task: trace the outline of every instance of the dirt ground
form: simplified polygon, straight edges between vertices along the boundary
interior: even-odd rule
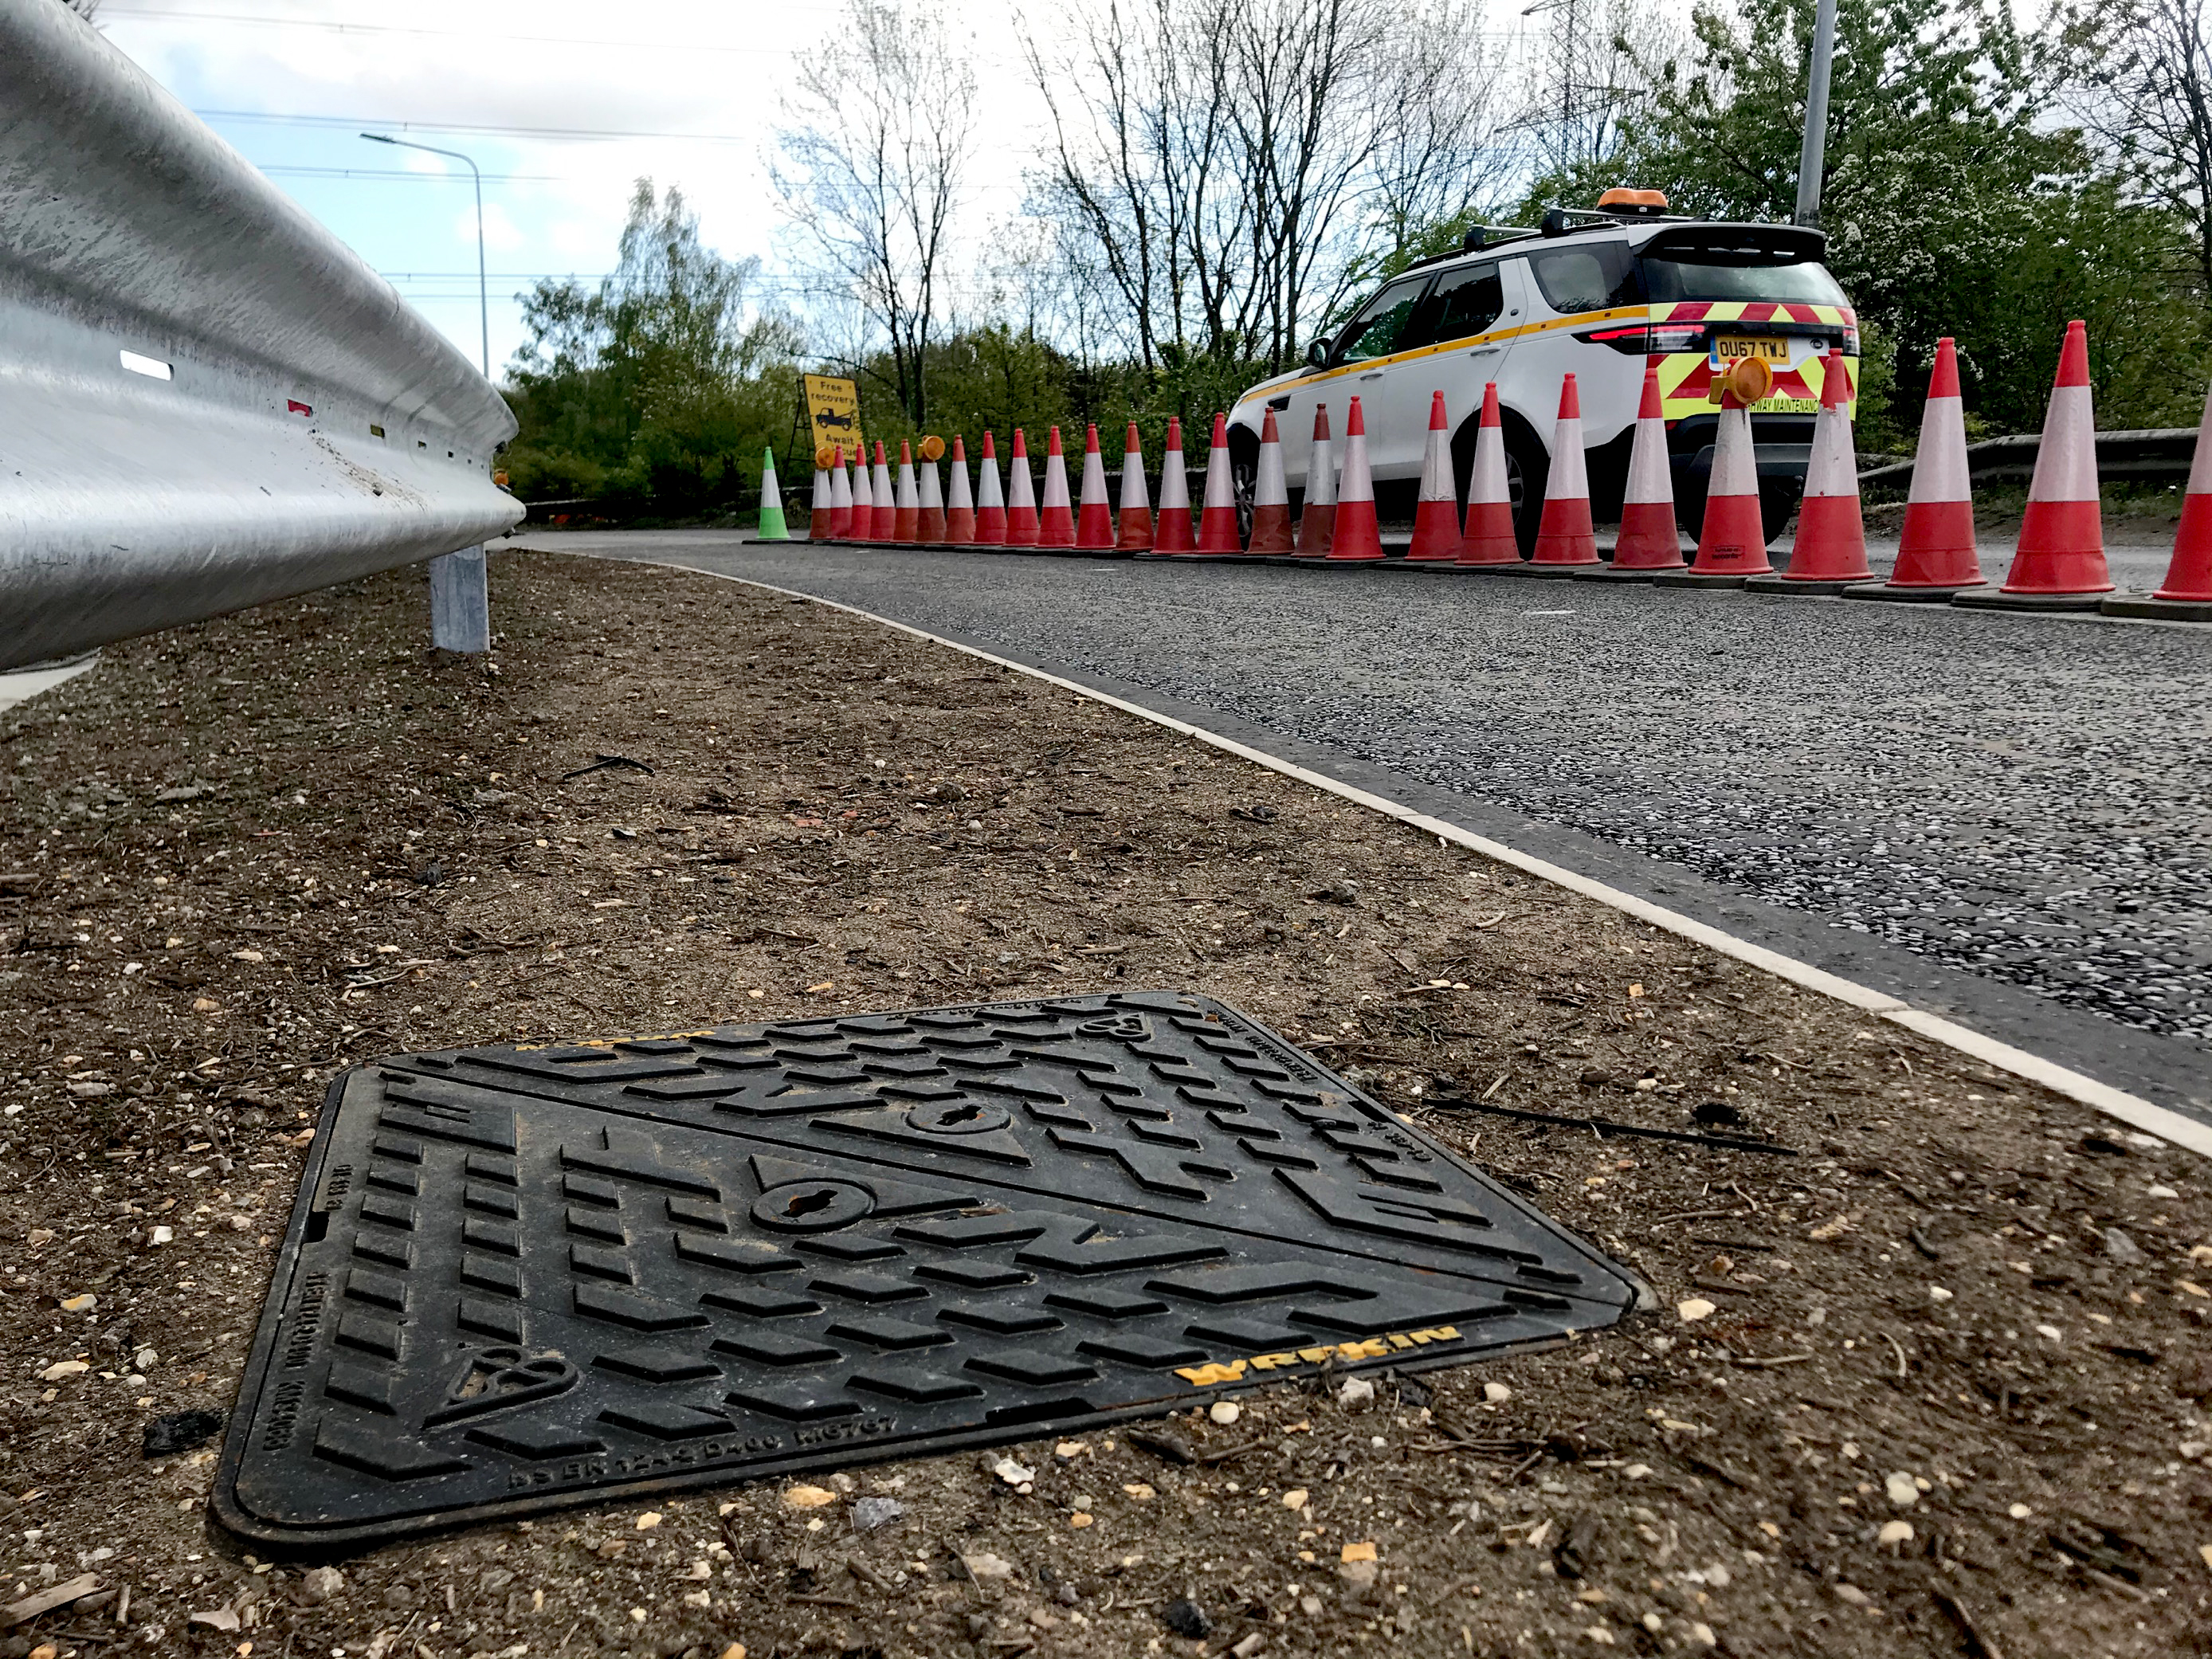
[[[2197,1161],[1812,995],[1130,717],[820,607],[690,574],[522,553],[494,561],[497,652],[488,662],[431,653],[419,569],[124,646],[96,672],[0,717],[0,1488],[10,1531],[0,1659],[150,1648],[268,1659],[643,1655],[1586,1654],[2148,1656],[2203,1651],[2212,1626],[2209,1206]],[[963,1454],[774,1486],[477,1531],[307,1571],[244,1558],[206,1526],[214,1441],[146,1456],[149,1424],[229,1405],[327,1079],[382,1052],[833,1010],[887,1009],[1123,986],[1189,987],[1238,1004],[1348,1073],[1647,1276],[1661,1305],[1618,1330],[1513,1361],[1424,1373],[1360,1406],[1286,1385],[1241,1396],[1242,1420],[1177,1419],[1182,1463],[1126,1430],[1009,1449],[1035,1477],[1018,1487]],[[1501,1115],[1500,1110],[1770,1141],[1784,1154]],[[25,1620],[23,1606],[87,1573],[92,1595]]]

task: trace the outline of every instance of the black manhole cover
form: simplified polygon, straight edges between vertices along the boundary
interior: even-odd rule
[[[1082,1429],[1316,1369],[1425,1366],[1612,1324],[1635,1300],[1629,1275],[1260,1025],[1202,996],[1159,992],[784,1022],[574,1046],[492,1048],[398,1057],[354,1069],[335,1082],[225,1444],[212,1502],[225,1525],[261,1545],[325,1550],[575,1504]]]

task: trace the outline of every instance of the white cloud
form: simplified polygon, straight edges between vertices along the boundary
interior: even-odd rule
[[[391,0],[371,14],[328,0],[293,0],[280,27],[222,21],[247,10],[246,0],[117,0],[115,6],[176,8],[168,21],[111,9],[101,18],[109,39],[195,108],[340,118],[335,125],[211,120],[229,142],[258,164],[407,173],[404,179],[274,178],[381,270],[412,274],[399,289],[476,356],[475,218],[465,168],[431,155],[362,143],[358,131],[382,131],[468,154],[485,173],[486,245],[491,250],[494,360],[503,361],[520,341],[518,293],[538,274],[596,276],[609,270],[634,179],[682,185],[709,243],[733,258],[758,254],[775,274],[780,216],[765,166],[793,64],[839,25],[840,9],[676,0],[613,13],[595,0],[545,0],[525,11],[492,0]],[[1018,46],[1004,0],[939,0],[939,13],[985,87],[965,240],[976,251],[1019,203],[1022,171],[1037,163],[1045,121],[1020,65]],[[440,121],[483,128],[586,130],[681,135],[584,142],[514,132],[445,131]]]

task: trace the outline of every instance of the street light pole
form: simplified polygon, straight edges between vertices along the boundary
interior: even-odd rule
[[[1833,45],[1837,15],[1837,0],[1817,0],[1807,94],[1806,110],[1794,219],[1797,224],[1815,228],[1819,221]]]
[[[433,642],[436,647],[469,653],[487,653],[492,647],[489,614],[488,570],[484,549],[480,544],[429,559]],[[484,379],[489,379],[488,284],[480,171],[471,158],[461,153],[392,137],[363,132],[359,136],[369,141],[420,150],[460,161],[470,167],[475,187],[479,253],[480,362]]]
[[[462,161],[471,168],[475,189],[477,222],[479,249],[480,325],[481,367],[485,378],[489,379],[488,279],[486,273],[485,243],[480,172],[471,158],[463,154],[392,137],[363,132],[358,136],[370,141],[416,149]],[[1832,17],[1832,0],[1822,0],[1828,9]]]

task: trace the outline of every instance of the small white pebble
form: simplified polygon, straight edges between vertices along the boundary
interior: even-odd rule
[[[2057,1342],[2063,1340],[2063,1333],[2059,1328],[2048,1324],[2039,1324],[2035,1328],[2039,1334],[2049,1340]]]
[[[1928,1288],[1930,1300],[1938,1304],[1947,1303],[1954,1299],[1954,1292],[1940,1285],[1932,1285]]]
[[[1213,1403],[1208,1410],[1209,1419],[1215,1424],[1224,1426],[1235,1424],[1242,1415],[1241,1407],[1235,1401],[1222,1400]]]
[[[1911,1473],[1899,1471],[1892,1473],[1886,1478],[1885,1490],[1890,1502],[1899,1508],[1917,1504],[1920,1495],[1918,1485]]]
[[[1683,1322],[1692,1322],[1705,1319],[1716,1311],[1716,1304],[1705,1298],[1692,1297],[1680,1302],[1677,1310],[1679,1316]]]
[[[2032,1513],[2030,1507],[2025,1504],[2014,1503],[2008,1507],[2008,1513],[2010,1517],[2016,1520],[2027,1518]]]
[[[1486,1401],[1493,1404],[1502,1404],[1512,1400],[1513,1391],[1509,1386],[1499,1382],[1491,1382],[1484,1384],[1484,1394]]]

